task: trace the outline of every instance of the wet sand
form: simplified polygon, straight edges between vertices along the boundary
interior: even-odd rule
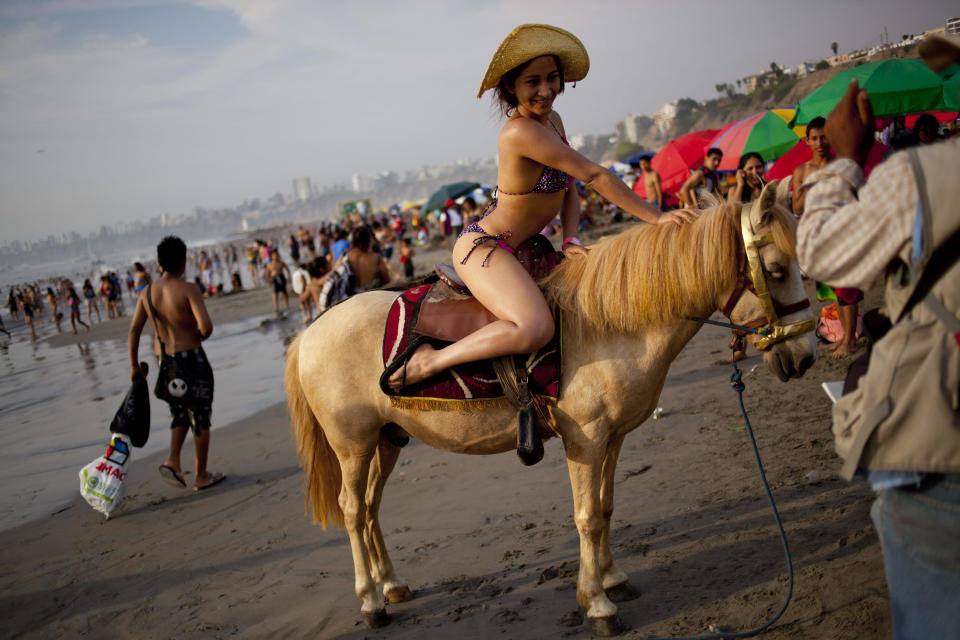
[[[412,602],[388,606],[392,625],[372,631],[361,624],[348,541],[343,530],[320,530],[304,513],[303,495],[285,408],[278,404],[214,433],[211,459],[229,478],[217,488],[199,493],[167,487],[156,474],[161,455],[133,459],[124,506],[107,522],[78,498],[57,513],[0,534],[0,634],[13,638],[135,637],[208,638],[521,638],[591,637],[574,600],[579,546],[561,443],[549,440],[545,459],[533,468],[522,467],[513,454],[475,458],[440,452],[414,442],[404,449],[385,492],[381,523],[394,562],[415,593]],[[784,556],[725,367],[715,362],[726,355],[727,332],[705,327],[674,362],[662,395],[663,418],[646,422],[627,437],[619,463],[611,539],[614,556],[642,596],[617,606],[630,630],[621,637],[705,633],[710,622],[732,631],[756,627],[781,607],[787,588]],[[889,618],[879,546],[867,513],[873,496],[865,484],[847,484],[834,476],[839,466],[829,430],[829,405],[819,383],[840,378],[849,361],[834,362],[822,346],[819,361],[803,379],[781,384],[761,366],[746,376],[745,401],[790,543],[796,577],[793,602],[766,638],[889,638]],[[266,289],[210,302],[215,321],[270,302]],[[762,361],[753,355],[740,365],[747,373]],[[183,466],[192,469],[192,450],[187,442]]]

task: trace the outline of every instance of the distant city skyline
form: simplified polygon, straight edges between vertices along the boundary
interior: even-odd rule
[[[906,3],[889,0],[812,0],[802,5],[775,0],[720,4],[708,0],[636,2],[621,0],[585,5],[579,2],[489,1],[336,3],[283,0],[267,3],[244,0],[19,0],[0,3],[0,163],[4,239],[35,239],[74,230],[82,235],[103,225],[233,206],[245,200],[293,192],[293,179],[307,176],[316,187],[350,182],[354,174],[371,175],[494,155],[499,123],[488,101],[473,97],[493,50],[513,27],[524,22],[549,22],[573,31],[591,54],[591,73],[556,101],[569,133],[605,134],[630,113],[652,113],[669,100],[688,96],[699,100],[716,96],[715,85],[762,71],[774,61],[790,67],[831,56],[831,41],[844,51],[878,45],[885,29],[890,40],[940,26],[960,12],[947,0]]]

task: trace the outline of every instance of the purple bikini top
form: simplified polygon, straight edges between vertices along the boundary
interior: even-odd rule
[[[533,193],[539,193],[550,194],[559,192],[569,186],[573,181],[573,177],[560,170],[544,165],[543,171],[533,188],[525,192],[518,192],[514,193],[501,191],[497,186],[497,193],[507,195],[525,195]],[[565,137],[557,131],[564,143],[569,147],[569,143]]]

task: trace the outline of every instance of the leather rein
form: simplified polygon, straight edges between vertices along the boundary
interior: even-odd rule
[[[732,321],[731,314],[745,291],[749,291],[759,299],[765,317],[740,325],[718,323],[701,318],[692,319],[731,327],[737,336],[737,347],[742,349],[744,336],[755,332],[758,336],[755,345],[758,350],[765,351],[769,349],[775,344],[794,336],[813,331],[816,325],[815,319],[811,318],[797,322],[783,323],[781,318],[811,307],[808,298],[793,303],[784,304],[774,298],[768,289],[759,252],[760,248],[774,242],[772,234],[756,235],[753,231],[749,217],[750,205],[742,205],[740,218],[741,232],[744,243],[744,252],[738,256],[738,267],[737,282],[733,291],[722,308],[723,315]]]

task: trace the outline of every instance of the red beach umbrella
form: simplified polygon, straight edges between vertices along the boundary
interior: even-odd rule
[[[652,169],[660,174],[662,191],[667,195],[672,195],[677,192],[690,175],[690,171],[703,163],[705,146],[716,134],[720,130],[709,129],[685,134],[671,141],[660,150],[651,160]],[[642,197],[646,198],[644,182],[641,178],[635,184],[634,191]]]
[[[774,179],[782,180],[792,176],[794,170],[802,164],[812,159],[812,152],[804,140],[800,140],[793,148],[777,160],[764,175],[765,180],[769,181]],[[881,163],[891,149],[877,140],[871,148],[867,157],[864,172],[866,178],[875,166]]]
[[[957,119],[958,115],[957,111],[935,111],[927,113],[934,116],[938,123],[943,124]],[[916,121],[924,113],[910,114],[905,116],[905,126],[912,129]],[[892,116],[885,118],[880,118],[876,120],[876,126],[878,130],[888,126],[893,120]]]

